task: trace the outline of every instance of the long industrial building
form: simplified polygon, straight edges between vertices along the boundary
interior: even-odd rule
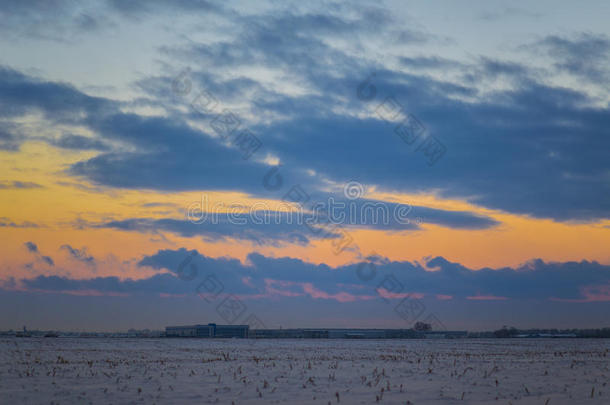
[[[430,338],[462,338],[467,336],[467,331],[430,331],[422,332],[411,329],[344,329],[329,328],[325,329],[266,329],[250,330],[249,338],[296,338],[313,339],[317,338],[330,339],[397,339]]]
[[[467,336],[467,331],[416,331],[412,329],[338,329],[334,328],[316,329],[260,329],[250,330],[248,325],[217,325],[212,323],[206,325],[172,326],[166,327],[166,337],[216,338],[229,338],[288,339],[388,339],[447,338],[463,338]]]
[[[174,326],[170,326],[166,327],[166,337],[185,337],[208,338],[248,338],[249,326],[247,325],[218,325],[211,323],[206,325]]]

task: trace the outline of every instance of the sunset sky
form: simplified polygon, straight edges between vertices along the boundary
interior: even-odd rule
[[[124,330],[128,328],[161,329],[169,324],[247,323],[254,327],[408,327],[422,319],[438,328],[479,330],[511,325],[522,327],[610,327],[610,3],[603,1],[572,2],[436,1],[329,2],[229,1],[107,1],[33,0],[0,2],[0,268],[0,329]],[[314,215],[316,204],[352,207],[356,213],[330,225]],[[390,214],[382,221],[373,219],[373,212]],[[295,221],[297,209],[309,222]]]

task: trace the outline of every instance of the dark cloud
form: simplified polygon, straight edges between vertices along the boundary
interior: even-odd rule
[[[286,166],[309,167],[320,173],[330,173],[338,182],[356,178],[366,184],[375,184],[383,189],[421,191],[438,188],[441,195],[468,199],[475,203],[512,212],[562,220],[576,219],[591,220],[610,217],[610,190],[605,178],[609,164],[602,151],[610,146],[605,127],[610,120],[610,112],[603,109],[580,107],[585,96],[573,91],[530,84],[525,89],[497,94],[497,101],[489,100],[483,103],[466,103],[430,94],[431,87],[421,87],[414,81],[412,86],[398,84],[387,87],[386,94],[395,94],[404,106],[415,106],[417,118],[428,127],[430,133],[446,145],[448,152],[433,168],[426,168],[424,158],[397,136],[392,125],[373,119],[366,120],[342,117],[310,117],[277,124],[266,129],[267,145],[279,151]]]
[[[419,56],[417,57],[400,57],[399,59],[401,63],[410,68],[431,70],[436,69],[453,69],[462,67],[464,65],[462,63],[452,60],[436,56]]]
[[[215,211],[201,211],[200,204],[189,220],[137,218],[108,222],[94,226],[141,232],[172,232],[184,237],[200,236],[209,241],[222,241],[228,238],[251,241],[260,244],[277,244],[283,242],[307,244],[312,239],[333,239],[342,237],[341,231],[362,228],[392,231],[418,230],[421,223],[433,224],[456,229],[484,229],[496,226],[499,222],[489,217],[462,211],[450,211],[363,199],[356,201],[333,199],[332,204],[328,201],[318,200],[302,210],[294,209],[288,212],[281,212],[257,207],[244,213],[233,211],[228,207]]]
[[[107,138],[129,143],[139,149],[135,152],[112,152],[99,155],[89,160],[80,162],[72,166],[71,173],[81,176],[100,184],[126,188],[143,188],[173,190],[202,189],[228,190],[243,189],[250,190],[260,188],[259,184],[267,166],[252,160],[245,160],[237,147],[229,143],[226,144],[172,119],[157,117],[143,117],[132,114],[115,114],[104,117],[91,117],[89,125]]]
[[[105,227],[129,231],[148,232],[171,232],[186,237],[200,236],[209,241],[222,241],[228,238],[251,241],[260,244],[267,244],[276,245],[282,242],[307,244],[311,238],[324,237],[337,237],[337,234],[323,232],[318,236],[312,232],[308,232],[305,225],[287,224],[287,217],[280,218],[280,214],[274,213],[274,219],[265,224],[264,214],[260,213],[261,223],[253,223],[251,217],[246,214],[231,215],[231,219],[226,215],[217,215],[218,221],[212,219],[214,215],[210,215],[210,220],[200,224],[193,223],[186,220],[164,219],[151,219],[141,218],[107,222],[101,226]]]
[[[109,293],[157,293],[161,292],[172,293],[184,293],[186,289],[183,281],[173,276],[166,274],[160,274],[144,280],[134,280],[130,279],[122,280],[116,277],[101,277],[97,278],[76,280],[58,276],[40,276],[34,279],[24,280],[24,283],[28,288],[36,290],[67,291],[86,291],[91,290]]]
[[[610,57],[610,39],[603,35],[599,35],[588,33],[581,33],[581,34],[570,37],[552,35],[545,38],[536,45],[534,49],[542,49],[555,59],[555,66],[559,69],[595,83],[608,85],[610,78],[610,71],[609,67]]]
[[[209,76],[220,69],[256,66],[282,71],[286,81],[295,81],[297,85],[314,89],[326,89],[321,98],[336,98],[335,92],[345,77],[356,77],[371,66],[366,54],[362,54],[363,40],[373,37],[402,45],[409,43],[424,43],[431,39],[431,35],[412,29],[404,29],[401,22],[387,9],[369,6],[356,10],[351,7],[340,8],[334,11],[328,10],[323,13],[295,13],[290,7],[261,15],[253,15],[234,17],[235,38],[214,42],[195,42],[187,46],[161,47],[162,51],[173,59],[178,58],[188,63],[204,66],[197,80],[203,79],[206,88],[210,85],[212,91],[225,99],[226,94],[220,93]],[[328,40],[331,36],[337,40],[348,41],[361,57],[355,57]],[[222,87],[225,93],[232,83],[251,79],[237,77],[226,83],[223,79]],[[240,85],[236,92],[243,97],[245,87]],[[268,95],[273,95],[273,90],[267,88]],[[318,109],[325,108],[318,104]]]
[[[420,219],[422,223],[429,223],[450,228],[459,229],[470,229],[472,230],[492,228],[500,224],[500,222],[487,216],[465,211],[450,211],[430,208],[426,207],[414,206],[412,213],[411,218]]]
[[[108,145],[101,141],[96,139],[84,136],[71,134],[65,134],[51,143],[58,147],[66,149],[83,150],[95,150],[104,151],[109,149]]]
[[[0,189],[29,189],[42,188],[44,187],[34,182],[22,181],[4,181],[0,182]]]
[[[70,187],[89,193],[104,193],[110,195],[115,195],[114,190],[107,187],[101,186],[93,186],[86,184],[73,182],[59,181],[55,183],[65,187]]]
[[[9,68],[0,66],[0,117],[20,117],[31,112],[42,112],[49,121],[66,124],[83,124],[83,115],[98,115],[118,110],[117,103],[105,99],[89,96],[81,92],[69,84],[49,82],[28,76]]]
[[[40,225],[29,221],[24,221],[20,223],[17,223],[5,217],[0,217],[0,227],[21,228],[36,228],[40,227]]]
[[[237,15],[235,12],[216,2],[201,0],[133,0],[128,1],[116,0],[91,1],[55,0],[5,0],[0,3],[0,31],[8,38],[20,40],[26,39],[32,40],[55,41],[65,43],[74,43],[84,35],[92,33],[98,33],[112,29],[125,22],[141,21],[145,18],[156,14],[179,13],[185,14],[200,12],[230,15]]]
[[[54,262],[52,258],[48,256],[41,255],[40,257],[44,262],[50,266],[54,266]]]
[[[66,42],[72,42],[76,36],[98,31],[113,26],[113,22],[102,11],[95,3],[85,1],[77,2],[70,0],[5,0],[0,3],[0,31],[8,38],[21,40],[26,39]]]
[[[43,255],[36,244],[30,241],[24,243],[25,246],[28,250],[31,253],[48,265],[50,266],[54,266],[54,262],[52,258],[48,256]]]
[[[95,258],[89,254],[86,247],[80,249],[74,248],[67,244],[65,244],[60,247],[67,251],[73,259],[80,261],[87,264],[91,265],[95,264]]]
[[[9,151],[15,151],[19,149],[20,143],[19,137],[17,130],[17,125],[8,122],[4,122],[0,121],[0,150]]]
[[[481,74],[493,77],[496,77],[502,75],[515,77],[519,79],[527,78],[530,73],[531,69],[519,63],[508,61],[502,61],[484,57],[480,57],[480,68]]]
[[[141,204],[141,207],[149,208],[168,207],[174,208],[177,206],[176,205],[172,203],[156,202],[149,202],[151,203],[147,203]]]
[[[24,244],[28,250],[29,252],[34,253],[38,253],[38,246],[34,243],[30,241],[29,241]]]
[[[387,299],[400,300],[408,293],[427,296],[446,295],[458,299],[560,300],[568,302],[607,302],[610,298],[610,267],[593,262],[546,263],[540,260],[534,260],[516,268],[484,269],[474,270],[438,257],[428,261],[425,266],[435,271],[428,270],[420,264],[409,262],[393,262],[378,257],[367,263],[349,265],[332,268],[325,265],[316,265],[291,258],[271,258],[255,254],[249,254],[246,266],[234,259],[225,258],[213,259],[185,249],[158,251],[155,255],[144,257],[138,265],[169,271],[174,274],[160,274],[146,279],[121,281],[114,277],[75,280],[56,276],[21,280],[27,287],[33,289],[62,291],[79,290],[94,290],[107,292],[136,293],[196,294],[196,286],[207,277],[214,276],[223,286],[224,292],[236,294],[245,298],[250,297],[268,298],[305,296],[341,301],[347,294],[355,301],[373,296],[381,300],[380,294]],[[399,282],[403,289],[388,290],[390,280]],[[184,277],[184,264],[192,265],[188,271],[189,283]],[[391,292],[398,294],[392,297]]]

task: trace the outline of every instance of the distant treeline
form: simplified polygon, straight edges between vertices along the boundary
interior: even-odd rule
[[[469,337],[485,337],[505,338],[528,337],[564,337],[587,338],[610,338],[610,328],[592,329],[518,329],[514,327],[510,327],[504,326],[504,327],[493,332],[481,332],[477,335],[485,335],[483,336],[476,336],[477,333],[469,333]]]

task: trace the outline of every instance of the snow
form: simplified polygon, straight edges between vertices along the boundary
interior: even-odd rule
[[[265,404],[269,403],[370,404],[442,403],[447,404],[541,404],[610,403],[609,368],[610,340],[578,339],[412,340],[312,340],[162,339],[52,338],[0,338],[0,403],[122,403],[180,403]]]

